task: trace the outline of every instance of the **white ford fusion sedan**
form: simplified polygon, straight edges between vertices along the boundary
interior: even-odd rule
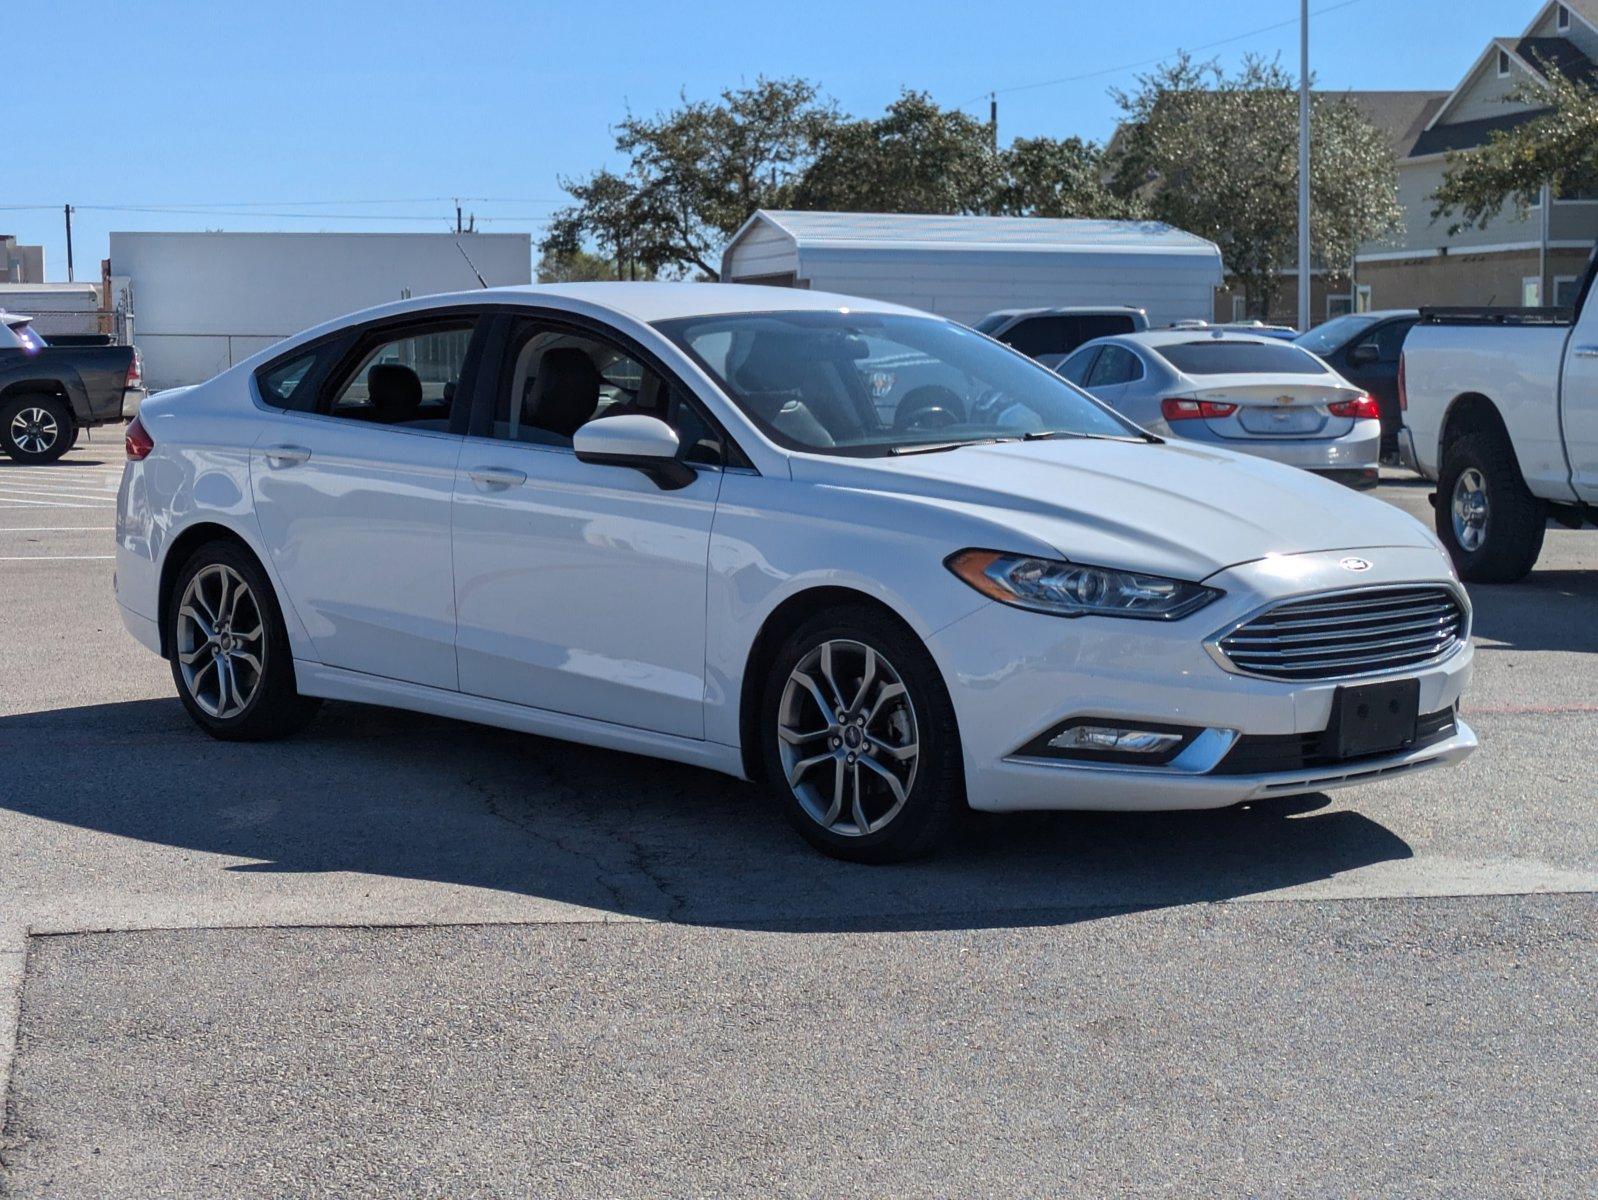
[[[221,739],[280,737],[307,722],[322,697],[394,706],[672,759],[767,782],[802,835],[826,852],[863,861],[903,858],[931,847],[961,809],[1186,809],[1324,789],[1457,761],[1476,745],[1456,706],[1471,669],[1470,605],[1433,535],[1405,513],[1299,471],[1215,447],[1151,436],[1034,362],[962,326],[900,307],[799,290],[717,285],[617,283],[493,290],[399,302],[311,329],[191,389],[151,397],[130,429],[118,506],[116,592],[127,629],[170,663],[179,696],[198,725]]]

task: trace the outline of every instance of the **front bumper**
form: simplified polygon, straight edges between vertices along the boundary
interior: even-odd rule
[[[929,644],[947,682],[960,726],[969,803],[982,810],[1047,809],[1164,810],[1222,807],[1265,795],[1318,791],[1459,761],[1475,748],[1475,735],[1460,721],[1446,738],[1390,755],[1255,774],[1226,773],[1219,769],[1239,737],[1307,735],[1327,730],[1337,689],[1349,680],[1288,682],[1233,673],[1212,660],[1203,643],[1217,630],[1274,600],[1349,587],[1349,574],[1338,565],[1345,551],[1261,560],[1231,568],[1205,581],[1226,591],[1221,600],[1183,620],[1167,624],[1104,618],[1064,619],[992,603],[943,630]],[[1076,717],[1204,729],[1199,738],[1166,765],[1130,765],[1029,757],[1021,749],[1045,732]],[[1455,710],[1471,674],[1472,652],[1467,642],[1443,659],[1389,676],[1419,680],[1419,712],[1430,715]],[[1451,583],[1437,550],[1415,548],[1363,549],[1373,564],[1359,584]]]

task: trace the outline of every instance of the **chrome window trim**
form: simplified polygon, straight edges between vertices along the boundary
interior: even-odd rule
[[[1390,676],[1411,675],[1444,663],[1468,647],[1473,629],[1473,612],[1469,599],[1462,586],[1455,581],[1434,580],[1389,583],[1328,590],[1310,590],[1276,598],[1254,608],[1205,639],[1202,646],[1214,662],[1230,674],[1265,680],[1296,688],[1356,679],[1375,679]],[[1359,671],[1310,678],[1290,679],[1245,669],[1232,662],[1221,648],[1221,642],[1242,627],[1271,610],[1301,601],[1353,596],[1360,597],[1432,587],[1440,588],[1451,594],[1459,605],[1463,616],[1460,632],[1453,645],[1440,654],[1417,662],[1376,671]]]

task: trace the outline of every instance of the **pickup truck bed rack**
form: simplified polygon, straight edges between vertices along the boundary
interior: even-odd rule
[[[1431,325],[1556,326],[1568,326],[1574,323],[1575,310],[1569,307],[1444,306],[1420,308],[1420,323]]]

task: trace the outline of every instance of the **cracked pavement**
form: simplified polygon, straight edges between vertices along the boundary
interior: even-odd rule
[[[820,859],[745,784],[684,767],[409,714],[331,704],[303,736],[268,746],[223,745],[200,736],[173,697],[167,669],[122,634],[109,591],[108,508],[35,515],[0,509],[0,540],[40,562],[0,566],[0,1086],[12,1074],[0,1159],[0,1195],[241,1195],[1096,1194],[1232,1190],[1271,1194],[1581,1194],[1594,1172],[1593,1061],[1598,862],[1598,534],[1553,530],[1539,571],[1513,588],[1476,589],[1478,672],[1466,709],[1483,747],[1463,768],[1216,814],[1048,815],[972,819],[946,855],[876,871]],[[113,486],[118,464],[73,452],[74,489]],[[1393,481],[1382,494],[1419,514],[1425,488]]]

